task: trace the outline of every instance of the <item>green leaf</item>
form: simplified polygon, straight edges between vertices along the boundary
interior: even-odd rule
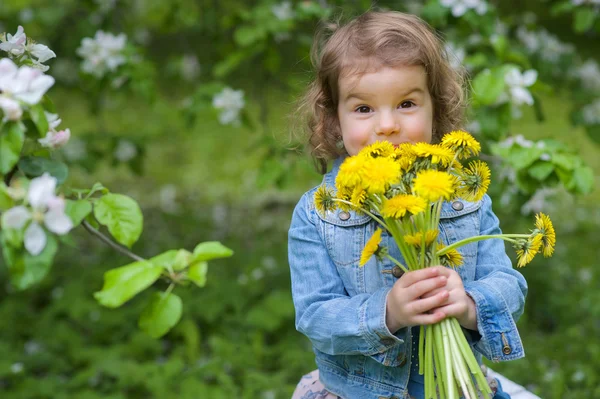
[[[487,69],[478,74],[473,81],[473,97],[475,102],[481,105],[492,105],[505,90],[505,85],[504,76],[498,70],[493,72]]]
[[[0,174],[7,174],[14,166],[18,162],[23,145],[25,136],[21,126],[17,123],[9,123],[4,125],[3,129],[0,132]]]
[[[32,120],[36,126],[38,133],[40,137],[45,137],[49,130],[49,125],[43,107],[40,103],[29,108],[29,114]]]
[[[491,39],[491,43],[498,58],[502,59],[508,47],[508,40],[506,36],[502,35],[496,35],[492,41]]]
[[[575,158],[571,155],[563,154],[557,153],[559,154],[553,154],[552,157],[552,162],[556,165],[566,170],[572,170],[575,168],[576,164]]]
[[[594,186],[594,173],[592,169],[588,166],[583,166],[575,169],[573,173],[573,179],[575,183],[576,189],[579,193],[583,194],[587,194],[591,192]]]
[[[536,161],[528,170],[528,174],[537,180],[542,181],[546,179],[554,170],[554,166],[552,163],[543,161]]]
[[[107,271],[104,275],[104,284],[102,290],[93,294],[98,302],[104,306],[111,308],[117,308],[140,292],[152,285],[161,275],[163,268],[149,261],[139,261]]]
[[[9,209],[13,207],[14,206],[14,202],[12,198],[10,197],[8,193],[6,184],[2,181],[0,181],[0,211],[4,211]]]
[[[192,261],[195,262],[206,261],[218,258],[222,258],[229,257],[233,255],[233,251],[220,243],[221,242],[214,241],[200,243],[196,246],[193,253],[193,257]]]
[[[588,31],[592,26],[594,22],[596,17],[595,12],[588,8],[578,8],[574,13],[574,21],[573,25],[576,32],[581,33]]]
[[[30,178],[32,178],[40,176],[47,172],[57,179],[58,184],[62,184],[68,176],[68,166],[62,162],[42,157],[38,157],[28,156],[30,157],[25,157],[19,161],[19,169],[25,173]]]
[[[201,261],[190,266],[188,270],[188,276],[187,274],[188,279],[195,283],[198,287],[204,287],[206,283],[207,271],[208,265],[206,261]]]
[[[120,243],[130,248],[138,239],[141,234],[143,227],[143,216],[140,208],[136,201],[129,197],[121,194],[107,194],[99,199],[95,204],[94,209],[94,215],[99,223],[106,226],[113,237]]]
[[[70,200],[66,200],[65,212],[70,218],[73,222],[74,226],[79,225],[82,221],[88,215],[92,212],[92,206],[90,202],[86,200],[76,200],[78,201]]]
[[[190,262],[192,258],[192,253],[184,249],[178,250],[170,250],[163,253],[150,259],[150,261],[154,264],[162,267],[163,269],[171,271],[178,271],[182,270],[186,268]]]
[[[139,328],[154,338],[159,338],[166,334],[174,326],[179,322],[182,314],[182,301],[180,297],[172,293],[154,293],[151,299],[141,314],[138,323]]]
[[[7,264],[11,283],[17,290],[24,290],[39,282],[48,274],[58,247],[56,239],[50,234],[46,233],[47,243],[40,255],[34,256],[29,253],[23,248],[14,248],[9,244],[3,232],[2,241],[2,250],[4,258]]]

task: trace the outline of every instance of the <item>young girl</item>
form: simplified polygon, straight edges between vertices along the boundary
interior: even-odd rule
[[[296,316],[296,328],[311,340],[319,370],[304,377],[294,397],[359,399],[424,398],[423,378],[418,372],[417,360],[418,326],[436,323],[447,317],[457,317],[480,363],[482,354],[493,361],[516,359],[525,356],[515,322],[523,312],[527,287],[523,276],[512,268],[501,240],[486,240],[461,247],[464,263],[457,271],[441,266],[405,273],[390,261],[373,258],[363,267],[359,267],[360,252],[377,226],[369,216],[339,210],[322,215],[314,209],[314,187],[302,197],[295,209],[289,232],[289,259]],[[321,172],[325,173],[328,161],[335,160],[331,171],[324,176],[323,183],[334,189],[337,172],[345,156],[357,154],[365,145],[385,140],[397,145],[406,142],[438,142],[444,133],[459,129],[463,121],[464,101],[460,74],[452,69],[439,39],[423,21],[416,17],[396,12],[368,12],[333,32],[315,52],[316,78],[305,97],[305,105],[310,111],[310,147]],[[444,204],[439,227],[443,241],[448,244],[473,235],[500,233],[498,220],[492,211],[490,197],[475,203],[456,201]],[[392,238],[384,233],[382,242],[396,259],[403,260]],[[499,389],[496,398],[509,397]]]

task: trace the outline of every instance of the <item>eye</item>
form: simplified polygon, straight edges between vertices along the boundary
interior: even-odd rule
[[[405,101],[400,104],[400,108],[409,108],[415,105],[412,101]]]
[[[362,113],[367,113],[371,111],[370,107],[366,106],[362,105],[364,106],[360,106],[355,109],[355,112]]]

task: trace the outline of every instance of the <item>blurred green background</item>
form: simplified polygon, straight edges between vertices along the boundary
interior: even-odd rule
[[[295,330],[287,258],[287,232],[293,207],[302,194],[321,180],[302,147],[302,140],[292,136],[296,102],[311,78],[309,47],[319,18],[357,15],[373,6],[420,13],[449,39],[466,48],[472,74],[497,61],[497,53],[476,50],[474,34],[494,43],[493,34],[506,39],[508,48],[520,48],[525,60],[513,60],[525,69],[536,68],[544,84],[532,87],[537,106],[522,108],[522,116],[508,122],[496,140],[520,134],[529,140],[555,138],[579,155],[592,168],[596,183],[600,174],[599,147],[592,127],[578,122],[578,86],[570,85],[568,68],[573,59],[599,61],[598,4],[561,1],[488,2],[489,12],[483,17],[472,10],[458,18],[436,1],[309,1],[295,2],[215,0],[14,0],[0,4],[0,32],[14,33],[21,24],[29,36],[53,49],[58,57],[47,62],[57,82],[49,93],[65,125],[74,136],[59,156],[71,164],[68,185],[87,188],[99,181],[112,190],[134,197],[144,209],[145,231],[132,251],[146,258],[171,248],[191,248],[200,241],[219,240],[236,252],[232,258],[211,262],[206,288],[177,288],[184,303],[184,318],[168,335],[156,341],[138,330],[137,319],[145,300],[136,298],[118,310],[102,309],[91,294],[101,288],[104,271],[130,262],[78,228],[58,254],[51,272],[39,286],[18,293],[7,283],[0,286],[0,398],[289,398],[301,376],[315,368],[309,341]],[[525,359],[490,366],[543,398],[600,398],[600,274],[597,270],[600,190],[574,196],[559,188],[526,193],[516,191],[514,182],[501,180],[502,164],[494,168],[492,195],[504,232],[528,230],[533,220],[526,207],[542,207],[554,220],[558,244],[553,259],[536,258],[523,272],[530,284],[525,313],[518,325],[526,351]],[[94,77],[81,71],[82,58],[75,53],[84,37],[93,37],[98,30],[126,34],[133,61],[116,72]],[[227,86],[244,92],[244,107],[239,110],[239,124],[222,124],[212,99]],[[521,26],[533,32],[546,31],[536,51],[517,33]],[[560,54],[555,65],[546,56],[559,43],[570,43],[574,48]],[[0,259],[0,281],[8,282],[7,272]],[[588,83],[592,98],[598,98],[598,88]],[[581,6],[592,14],[580,14]]]

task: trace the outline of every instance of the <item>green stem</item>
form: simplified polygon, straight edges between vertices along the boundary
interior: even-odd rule
[[[385,256],[398,266],[405,272],[408,272],[409,270],[397,260],[390,255],[389,254],[385,254],[387,255]]]
[[[470,237],[456,242],[444,248],[436,253],[437,257],[445,254],[452,250],[473,242],[481,241],[487,239],[495,239],[495,238],[504,240],[506,241],[515,242],[517,241],[511,238],[527,238],[531,236],[530,234],[501,234],[497,235],[483,235]]]

